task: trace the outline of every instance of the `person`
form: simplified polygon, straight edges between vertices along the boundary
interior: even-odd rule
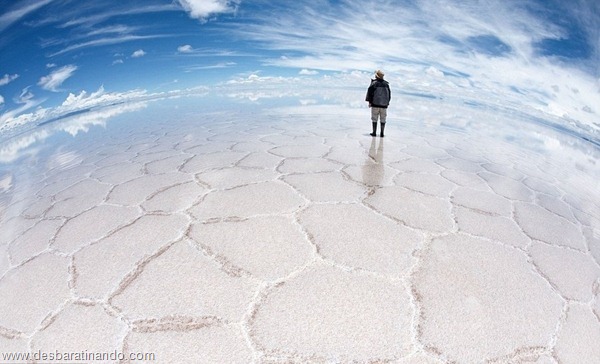
[[[375,79],[372,79],[369,87],[367,91],[366,100],[368,102],[371,109],[372,131],[371,136],[375,137],[376,135],[378,118],[381,126],[380,137],[384,137],[384,133],[387,115],[387,109],[391,99],[391,90],[388,82],[384,80],[384,73],[380,70],[375,71]]]

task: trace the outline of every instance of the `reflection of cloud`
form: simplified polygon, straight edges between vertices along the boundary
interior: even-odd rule
[[[8,143],[3,143],[0,149],[0,163],[9,163],[17,159],[21,156],[26,154],[22,152],[32,145],[39,141],[44,140],[50,135],[49,132],[44,130],[45,131],[38,131],[19,138]],[[35,151],[30,150],[29,152],[35,154]]]
[[[406,72],[400,75],[391,73],[390,79],[393,97],[391,106],[393,110],[405,115],[416,107],[418,99],[446,100],[451,104],[468,105],[473,108],[484,109],[491,113],[508,112],[525,116],[529,119],[543,120],[544,124],[561,128],[596,141],[600,140],[600,126],[594,118],[597,114],[591,107],[573,107],[558,110],[557,106],[566,104],[556,102],[556,106],[543,100],[547,95],[534,94],[530,91],[525,95],[518,90],[501,88],[491,89],[462,77],[451,74],[447,75],[436,68],[429,67],[416,71]],[[355,71],[329,74],[318,77],[280,77],[264,76],[254,73],[248,76],[235,78],[215,87],[218,94],[254,102],[269,99],[273,100],[288,97],[320,100],[320,103],[337,104],[355,108],[365,108],[364,95],[372,73]],[[579,95],[576,91],[570,88],[558,87],[552,92]],[[595,93],[588,89],[591,95],[580,95],[579,101],[593,98]],[[420,119],[425,111],[421,110],[415,118]],[[576,113],[585,114],[585,117],[575,117]]]
[[[63,151],[61,147],[56,152],[48,158],[47,164],[47,168],[50,170],[60,169],[64,170],[79,164],[82,160],[81,156],[78,152],[74,151]]]
[[[147,107],[147,102],[139,102],[135,103],[128,103],[92,111],[71,117],[59,122],[56,127],[57,130],[64,131],[75,137],[79,132],[88,132],[91,126],[100,126],[105,127],[108,120],[113,117],[127,112],[131,112],[143,109]]]
[[[67,65],[56,70],[52,72],[47,76],[42,77],[38,83],[38,85],[44,89],[55,92],[59,91],[58,89],[66,79],[70,78],[77,69],[77,66],[73,65]]]
[[[133,52],[134,53],[130,56],[133,58],[137,58],[142,57],[147,54],[146,53],[144,50],[140,49]]]
[[[5,192],[9,190],[12,187],[13,183],[12,175],[7,173],[7,174],[4,175],[0,177],[0,192]]]
[[[371,73],[355,71],[354,72],[325,75],[317,78],[309,77],[281,77],[263,76],[253,73],[246,77],[240,77],[232,79],[221,85],[215,87],[219,94],[234,98],[256,101],[263,99],[272,99],[286,97],[296,97],[302,100],[321,100],[328,103],[343,104],[350,107],[360,107],[365,106],[364,99],[364,93],[369,82]]]
[[[125,103],[90,111],[40,126],[39,129],[22,137],[18,137],[6,143],[3,143],[0,149],[0,163],[8,163],[12,162],[26,154],[36,154],[38,149],[31,149],[30,147],[44,140],[58,132],[66,132],[74,137],[81,132],[88,132],[91,126],[100,126],[105,127],[108,120],[116,116],[124,113],[137,111],[147,107],[147,102],[138,102],[136,103]]]
[[[28,99],[22,107],[12,110],[0,115],[0,136],[23,127],[30,127],[63,117],[76,113],[89,111],[92,108],[98,108],[130,102],[139,102],[186,95],[194,95],[205,94],[207,89],[203,87],[181,90],[175,90],[167,92],[153,93],[149,93],[144,90],[134,90],[120,93],[116,92],[107,94],[102,86],[98,91],[90,93],[83,91],[77,95],[71,93],[60,106],[53,108],[38,108],[35,112],[29,113],[23,113],[42,102]]]
[[[318,103],[318,101],[314,99],[300,99],[299,101],[301,105],[305,105],[303,106],[310,105],[314,105]]]

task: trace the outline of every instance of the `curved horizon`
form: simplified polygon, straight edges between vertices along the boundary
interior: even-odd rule
[[[197,88],[284,87],[313,90],[321,83],[341,87],[363,87],[373,70],[381,68],[397,90],[412,92],[429,91],[447,97],[463,97],[562,119],[565,125],[597,140],[600,91],[600,15],[598,3],[591,1],[578,1],[569,6],[556,1],[548,2],[536,1],[518,2],[394,1],[381,4],[354,0],[273,4],[267,1],[186,0],[119,3],[107,1],[84,4],[49,0],[35,2],[23,0],[0,6],[0,49],[3,55],[0,65],[0,129],[10,129],[12,125],[52,118],[94,105],[104,105],[107,100],[129,100],[131,96],[179,92]]]

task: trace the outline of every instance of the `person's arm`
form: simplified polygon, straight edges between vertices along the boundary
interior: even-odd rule
[[[389,98],[390,102],[392,98],[391,88],[390,88],[388,84]]]
[[[374,87],[371,85],[370,85],[367,91],[366,97],[365,100],[366,101],[369,103],[369,107],[371,107],[373,96],[374,91]]]

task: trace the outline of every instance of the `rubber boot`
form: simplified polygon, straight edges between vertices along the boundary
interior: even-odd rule
[[[381,123],[381,128],[380,137],[384,137],[384,131],[386,123]]]
[[[370,135],[374,137],[376,136],[377,126],[377,122],[372,122],[372,128],[373,130],[371,134]]]

